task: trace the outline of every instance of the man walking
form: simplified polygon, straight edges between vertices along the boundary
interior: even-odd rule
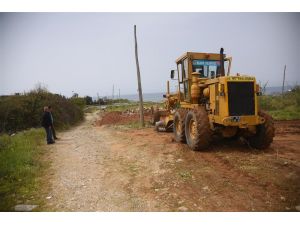
[[[47,106],[45,106],[44,109],[44,111],[42,119],[42,125],[44,128],[46,132],[47,138],[47,144],[53,144],[55,143],[52,137],[52,133],[51,128],[52,123],[51,116],[49,110]]]
[[[50,106],[48,106],[48,108],[51,118],[51,129],[53,136],[53,137],[56,141],[58,138],[57,139],[55,129],[53,123],[53,122],[52,107]]]

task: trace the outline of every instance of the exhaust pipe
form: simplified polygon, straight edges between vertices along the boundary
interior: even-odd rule
[[[224,50],[222,47],[220,50],[220,72],[221,76],[225,76],[224,61]]]

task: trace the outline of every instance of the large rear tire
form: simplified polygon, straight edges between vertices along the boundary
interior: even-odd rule
[[[256,130],[256,134],[253,136],[249,138],[249,142],[250,146],[260,150],[268,148],[273,141],[273,137],[275,136],[275,130],[273,118],[268,114],[264,112],[261,111],[257,114],[260,116],[264,118],[265,119],[265,123],[258,125]]]
[[[184,109],[180,109],[175,112],[173,124],[173,130],[175,141],[184,143],[186,142],[185,131],[185,123],[186,111]]]
[[[197,151],[204,150],[208,148],[211,142],[212,138],[212,132],[210,128],[209,119],[207,113],[205,109],[201,107],[193,110],[190,110],[187,114],[185,121],[185,128],[186,140],[188,145],[192,150]]]

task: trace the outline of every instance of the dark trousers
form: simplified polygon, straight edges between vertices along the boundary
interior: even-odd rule
[[[55,129],[53,125],[52,124],[51,129],[53,136],[54,139],[57,139]]]
[[[53,142],[52,133],[51,128],[49,127],[44,127],[46,132],[47,140],[48,145],[49,143]]]

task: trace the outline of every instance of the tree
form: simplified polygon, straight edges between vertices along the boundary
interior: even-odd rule
[[[86,96],[84,97],[86,105],[92,105],[93,104],[93,100],[92,97],[88,96]]]

